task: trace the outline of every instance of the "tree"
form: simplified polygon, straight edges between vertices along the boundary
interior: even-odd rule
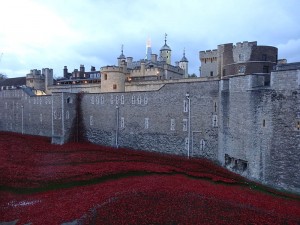
[[[0,81],[3,80],[7,79],[7,76],[1,73],[0,74]]]
[[[190,73],[189,78],[196,78],[198,76],[194,73],[192,74],[191,75]]]

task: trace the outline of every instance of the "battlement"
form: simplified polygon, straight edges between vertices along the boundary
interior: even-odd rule
[[[123,68],[122,67],[114,66],[104,66],[106,67],[101,67],[100,70],[102,72],[123,72]]]
[[[236,45],[233,45],[233,48],[245,48],[250,47],[257,46],[257,41],[250,42],[246,41],[242,41],[244,42],[237,42]]]
[[[44,76],[41,74],[35,75],[37,74],[27,74],[26,77],[26,79],[44,79]]]
[[[213,50],[200,51],[200,59],[203,58],[208,58],[217,57],[218,50],[217,49],[213,49]]]

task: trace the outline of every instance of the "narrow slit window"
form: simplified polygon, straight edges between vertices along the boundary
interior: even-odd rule
[[[148,129],[149,127],[149,118],[145,118],[145,129]]]
[[[125,121],[124,117],[121,117],[120,126],[120,128],[124,128],[125,126]]]
[[[175,119],[171,119],[171,121],[170,130],[173,131],[175,130]]]

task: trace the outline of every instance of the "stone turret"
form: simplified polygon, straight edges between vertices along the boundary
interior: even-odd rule
[[[123,44],[121,48],[121,53],[119,57],[118,58],[118,66],[121,66],[121,63],[124,61],[126,61],[126,58],[124,54],[123,53]]]
[[[160,61],[166,62],[167,64],[171,64],[171,48],[167,45],[166,41],[167,43],[167,34],[165,34],[165,43],[160,50]]]
[[[111,92],[124,92],[125,90],[125,78],[124,67],[114,66],[105,66],[107,67],[103,67],[100,69],[101,73],[101,91],[102,93]]]
[[[179,63],[178,64],[179,67],[184,70],[184,77],[187,78],[188,78],[188,61],[186,57],[185,56],[185,49],[183,52],[183,56]]]
[[[44,74],[45,78],[45,90],[46,94],[49,94],[50,92],[48,89],[48,87],[53,85],[53,69],[45,68],[42,69],[42,74]]]

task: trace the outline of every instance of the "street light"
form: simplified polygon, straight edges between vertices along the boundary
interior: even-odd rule
[[[191,126],[191,102],[190,95],[187,91],[186,96],[186,97],[188,101],[188,150],[187,148],[188,152],[188,159],[190,156],[190,141],[191,129],[190,125]]]
[[[116,106],[116,130],[115,143],[117,149],[118,147],[118,140],[119,126],[119,108],[120,107]]]

